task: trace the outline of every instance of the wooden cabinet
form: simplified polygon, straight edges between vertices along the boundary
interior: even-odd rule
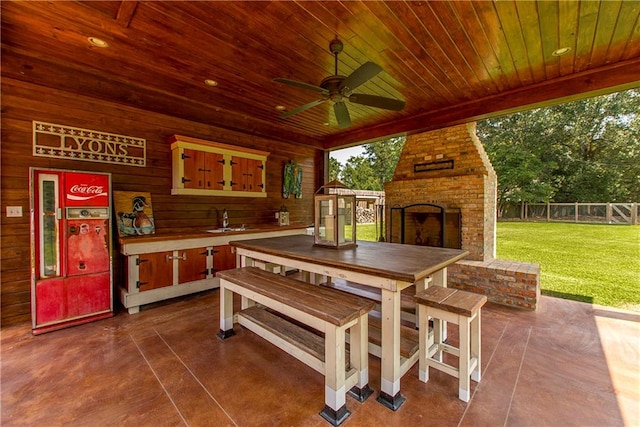
[[[232,178],[231,183],[232,190],[235,191],[251,192],[260,191],[264,188],[263,178],[264,164],[259,160],[243,158],[243,157],[232,156],[231,163]]]
[[[126,260],[126,283],[120,286],[120,300],[130,314],[137,313],[142,305],[219,287],[219,280],[216,276],[217,271],[236,268],[236,255],[229,244],[230,241],[249,238],[264,238],[283,235],[304,234],[307,229],[303,226],[298,227],[279,227],[271,229],[257,229],[240,233],[231,233],[213,234],[202,232],[191,235],[170,236],[164,237],[158,235],[140,236],[133,236],[120,239],[120,251]]]
[[[266,159],[269,153],[261,151],[178,135],[174,135],[170,138],[172,154],[172,194],[253,197],[266,197],[265,178]]]
[[[178,257],[178,282],[179,284],[191,282],[198,280],[206,279],[209,272],[207,264],[207,259],[213,249],[204,247],[206,248],[192,248],[179,251],[180,255]]]
[[[223,245],[221,246],[215,246],[213,249],[213,267],[214,271],[221,271],[236,268],[236,258],[235,254],[232,250],[230,245]]]
[[[136,285],[140,292],[172,285],[173,264],[172,257],[174,252],[157,252],[142,254],[136,259],[136,265],[138,272],[138,279]]]
[[[225,161],[222,154],[189,149],[185,149],[181,156],[184,163],[184,172],[181,180],[184,184],[184,188],[191,189],[223,190],[225,182],[223,169]]]

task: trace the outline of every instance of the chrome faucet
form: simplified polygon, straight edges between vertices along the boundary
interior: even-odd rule
[[[228,228],[229,224],[229,220],[228,215],[226,208],[224,209],[223,210],[223,215],[222,228]]]

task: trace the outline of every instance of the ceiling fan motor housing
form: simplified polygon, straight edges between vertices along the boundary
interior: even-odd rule
[[[343,50],[343,44],[340,40],[336,38],[337,39],[332,40],[329,45],[329,49],[332,54],[336,55],[342,52]]]

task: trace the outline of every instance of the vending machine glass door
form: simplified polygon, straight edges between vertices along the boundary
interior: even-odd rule
[[[40,218],[39,225],[39,251],[40,255],[39,276],[41,278],[55,277],[60,275],[60,260],[59,221],[58,212],[60,212],[58,192],[59,186],[59,176],[56,174],[40,174],[38,179],[39,193],[38,214]]]

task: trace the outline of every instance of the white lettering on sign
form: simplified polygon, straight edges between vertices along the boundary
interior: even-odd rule
[[[33,156],[60,158],[144,167],[146,163],[146,140],[144,139],[61,125],[41,122],[33,121]]]
[[[76,184],[71,187],[70,190],[73,193],[79,193],[98,194],[103,193],[103,186],[93,185],[92,186],[85,184]]]

